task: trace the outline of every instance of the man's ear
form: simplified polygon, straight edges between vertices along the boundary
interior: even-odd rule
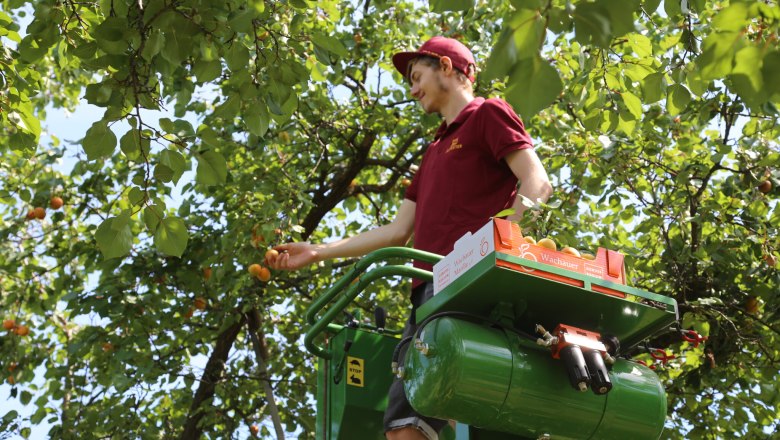
[[[454,71],[451,58],[450,58],[446,56],[442,56],[439,60],[440,64],[440,67],[443,72],[448,75],[452,73]]]

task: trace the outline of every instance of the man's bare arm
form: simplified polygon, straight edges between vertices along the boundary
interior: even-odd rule
[[[335,242],[323,244],[313,244],[306,242],[294,242],[273,247],[280,252],[279,256],[266,262],[271,268],[279,270],[295,270],[320,261],[331,259],[361,256],[378,249],[390,246],[402,246],[407,243],[413,232],[416,203],[409,200],[404,199],[395,218],[391,223]]]
[[[521,195],[535,202],[539,200],[542,202],[546,202],[552,194],[553,190],[544,167],[533,149],[530,148],[516,151],[514,151],[508,154],[505,159],[510,168],[521,183],[518,191],[518,195],[513,205],[515,213],[507,217],[509,220],[518,221],[522,218],[524,211],[528,208],[523,204]]]

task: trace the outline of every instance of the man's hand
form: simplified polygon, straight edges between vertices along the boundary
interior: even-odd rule
[[[279,255],[274,258],[273,256],[267,256],[266,260],[266,264],[274,270],[296,270],[301,268],[318,262],[320,257],[317,251],[317,246],[307,242],[294,242],[280,245],[273,248],[279,252]]]

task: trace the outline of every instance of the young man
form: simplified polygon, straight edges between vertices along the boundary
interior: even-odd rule
[[[424,111],[441,115],[444,119],[426,153],[394,220],[389,224],[329,244],[289,243],[275,247],[281,254],[267,264],[274,269],[294,270],[326,259],[361,256],[379,248],[405,245],[413,234],[415,248],[444,255],[452,250],[454,242],[467,232],[473,232],[486,223],[490,217],[507,208],[513,207],[516,211],[509,219],[520,219],[526,208],[516,196],[518,179],[521,183],[519,193],[532,200],[546,201],[553,191],[545,170],[532,147],[532,142],[519,118],[507,103],[499,99],[475,98],[473,94],[476,67],[472,52],[458,41],[442,37],[434,37],[423,44],[418,51],[397,53],[393,57],[394,65],[410,83],[412,96],[419,101]],[[385,431],[388,439],[437,439],[439,432],[448,422],[418,415],[406,400],[402,383],[396,379],[391,387],[385,419]],[[432,286],[415,280],[411,298],[413,310],[403,335],[410,335],[415,329],[414,310],[432,296]],[[431,265],[415,262],[416,266],[431,271]]]

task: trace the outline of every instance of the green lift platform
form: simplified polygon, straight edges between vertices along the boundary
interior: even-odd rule
[[[448,426],[439,438],[463,440],[576,439],[659,439],[666,415],[666,393],[656,374],[647,367],[626,358],[627,353],[647,339],[669,330],[678,319],[676,302],[670,298],[611,281],[605,276],[591,276],[594,272],[570,270],[564,258],[540,249],[531,249],[538,258],[500,248],[499,229],[505,227],[496,220],[495,243],[481,247],[483,253],[456,275],[445,273],[447,284],[415,312],[419,328],[414,336],[401,341],[399,332],[353,320],[347,325],[336,324],[359,293],[377,278],[402,276],[433,282],[437,274],[403,265],[382,263],[406,259],[438,264],[446,257],[407,248],[384,248],[366,256],[312,304],[305,317],[310,327],[304,338],[306,348],[318,357],[317,439],[383,439],[382,419],[387,402],[387,391],[395,375],[402,379],[411,406],[426,416],[457,421],[454,427]],[[397,344],[410,344],[403,359],[397,359],[397,368],[390,367]],[[609,265],[603,248],[594,264]],[[552,254],[556,265],[533,260],[550,260]],[[517,248],[517,236],[508,247]]]

